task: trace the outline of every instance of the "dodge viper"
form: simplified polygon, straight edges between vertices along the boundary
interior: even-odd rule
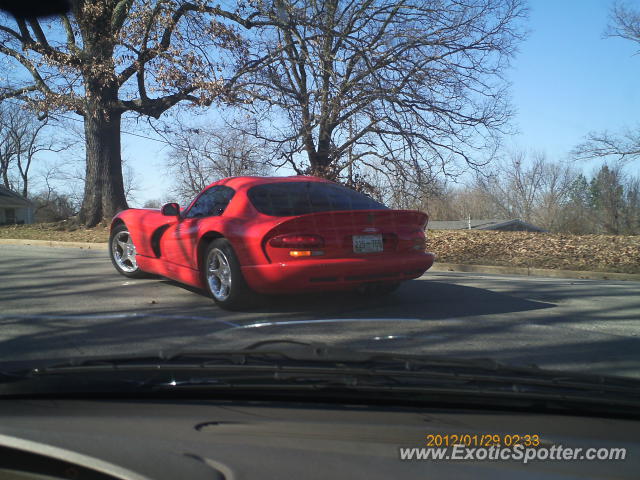
[[[220,306],[229,308],[241,306],[254,291],[264,294],[351,289],[380,294],[392,291],[403,281],[419,277],[433,264],[434,254],[425,252],[425,227],[429,217],[420,211],[393,210],[365,195],[324,179],[308,176],[282,177],[246,177],[224,178],[208,186],[183,211],[177,203],[167,203],[160,209],[129,209],[121,212],[112,220],[109,249],[113,264],[120,273],[129,277],[156,274],[206,290]]]

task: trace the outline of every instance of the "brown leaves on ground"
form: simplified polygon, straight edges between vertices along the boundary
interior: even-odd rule
[[[108,241],[109,233],[109,225],[99,225],[93,228],[85,228],[72,221],[62,221],[62,222],[25,225],[12,225],[0,227],[0,238],[23,239],[76,242],[100,243]]]
[[[581,235],[542,233],[487,231],[437,231],[429,230],[427,234],[427,249],[436,253],[438,261],[450,263],[509,266],[537,268],[635,273],[640,273],[640,236],[592,235]]]

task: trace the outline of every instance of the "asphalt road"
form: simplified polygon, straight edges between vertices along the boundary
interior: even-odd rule
[[[459,273],[427,273],[423,278],[406,283],[392,295],[380,298],[364,298],[354,294],[325,294],[273,297],[250,310],[230,312],[219,309],[203,293],[162,278],[131,280],[117,274],[103,251],[45,247],[1,245],[0,250],[0,362],[27,359],[64,358],[88,355],[123,354],[190,348],[237,348],[262,340],[292,339],[374,350],[390,350],[470,357],[489,357],[515,364],[534,364],[542,367],[640,377],[640,282],[576,280]]]

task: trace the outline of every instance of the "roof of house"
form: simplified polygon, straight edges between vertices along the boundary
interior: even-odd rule
[[[532,231],[538,231],[542,232],[546,231],[543,228],[530,224],[519,219],[513,219],[509,220],[503,219],[481,219],[479,220],[473,219],[470,221],[471,229],[480,230],[494,230],[516,225],[520,226]],[[469,220],[457,220],[455,221],[429,221],[428,228],[435,230],[454,230],[469,229]]]
[[[29,207],[33,205],[29,200],[17,193],[3,186],[0,186],[0,206],[10,206],[14,207],[19,206]]]

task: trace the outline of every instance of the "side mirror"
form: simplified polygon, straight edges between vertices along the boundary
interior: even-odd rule
[[[165,203],[161,208],[161,214],[165,216],[178,216],[180,212],[180,207],[178,203]]]

